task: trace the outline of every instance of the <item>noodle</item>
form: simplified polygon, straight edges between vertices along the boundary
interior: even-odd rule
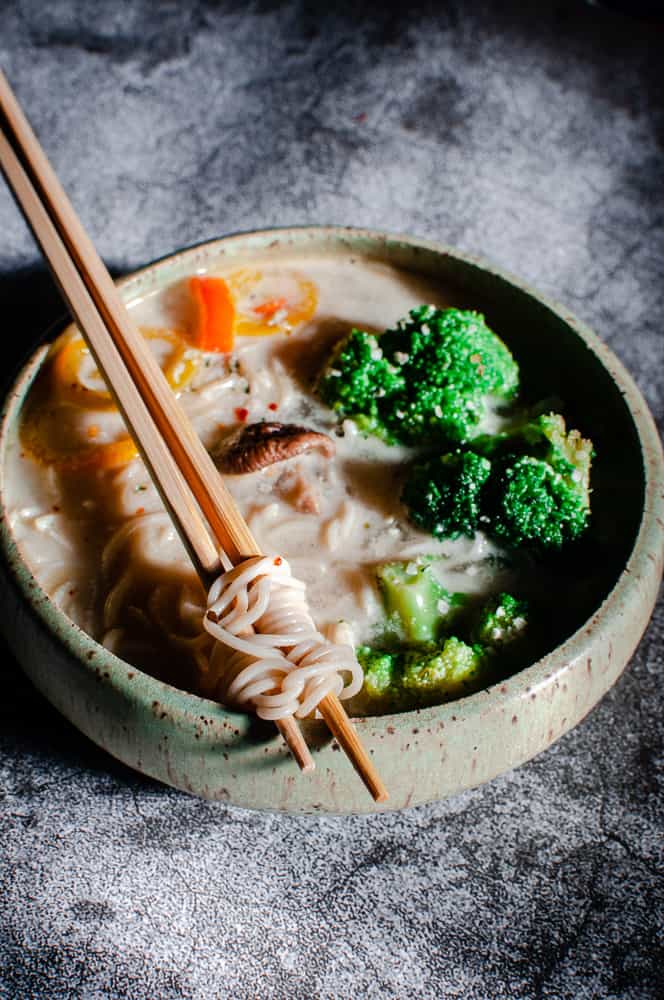
[[[362,688],[363,676],[351,645],[330,643],[317,631],[306,604],[304,583],[292,577],[289,564],[280,558],[254,557],[223,573],[210,588],[204,627],[217,641],[211,657],[211,669],[218,671],[217,693],[226,702],[241,707],[250,705],[262,719],[276,720],[292,714],[300,718],[309,715],[328,694],[333,693],[342,698],[350,698]],[[345,685],[341,673],[350,673],[350,681]]]
[[[307,271],[319,287],[318,312],[291,332],[252,311],[263,293],[286,298],[293,292],[292,272],[270,272],[268,284],[246,289],[246,331],[258,324],[262,335],[237,335],[232,355],[201,352],[167,332],[187,327],[189,312],[179,284],[147,296],[136,308],[137,322],[158,334],[149,341],[169,370],[174,389],[211,455],[220,456],[239,431],[266,420],[326,434],[335,444],[333,457],[312,449],[255,471],[229,476],[229,487],[265,558],[246,562],[224,574],[208,600],[140,457],[122,466],[102,461],[103,446],[95,462],[77,471],[55,460],[125,438],[124,427],[95,371],[90,355],[81,355],[79,390],[45,370],[34,392],[35,406],[47,387],[57,417],[42,420],[45,450],[41,459],[24,447],[19,431],[10,440],[6,459],[7,515],[10,528],[38,582],[67,615],[127,661],[181,688],[236,705],[255,708],[263,718],[310,714],[329,690],[350,698],[362,684],[353,645],[373,643],[386,620],[375,571],[380,564],[423,557],[434,559],[441,586],[478,592],[489,587],[497,572],[486,560],[491,550],[463,539],[441,542],[409,525],[400,501],[402,467],[415,456],[413,451],[369,437],[351,419],[342,422],[317,398],[312,381],[334,339],[355,324],[378,330],[417,303],[410,276],[366,262],[308,258]],[[273,562],[283,552],[290,564]]]
[[[345,543],[349,540],[357,520],[355,506],[351,501],[345,500],[340,506],[339,510],[330,518],[322,528],[321,535],[322,544],[331,552],[335,552]]]

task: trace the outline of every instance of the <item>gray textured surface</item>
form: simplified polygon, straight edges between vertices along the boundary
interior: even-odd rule
[[[414,232],[482,253],[569,305],[608,341],[633,372],[661,423],[664,415],[662,141],[661,30],[576,4],[416,4],[398,15],[347,3],[316,13],[310,4],[76,3],[0,2],[0,58],[69,192],[107,260],[121,272],[181,245],[227,231],[273,224],[332,222]],[[4,653],[0,721],[0,997],[42,1000],[264,998],[651,998],[663,996],[662,729],[663,609],[661,605],[628,672],[585,723],[532,763],[488,786],[448,802],[381,818],[327,819],[259,815],[193,800],[136,776],[96,751],[34,694]],[[0,190],[0,286],[4,333],[19,355],[60,307],[7,192]]]

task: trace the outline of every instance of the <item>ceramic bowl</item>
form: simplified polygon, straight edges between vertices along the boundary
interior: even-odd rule
[[[437,279],[456,290],[459,303],[484,312],[490,325],[508,339],[534,396],[561,395],[572,421],[582,411],[581,427],[593,438],[598,453],[594,473],[594,524],[606,554],[598,568],[590,608],[579,628],[548,655],[499,684],[452,703],[407,713],[356,720],[359,733],[390,790],[388,804],[375,807],[344,755],[319,721],[304,725],[317,765],[312,776],[301,776],[274,730],[244,715],[162,683],[109,653],[63,615],[36,583],[17,548],[5,517],[2,521],[0,540],[4,563],[0,609],[3,626],[17,659],[36,687],[86,736],[129,766],[180,789],[246,807],[294,812],[369,812],[380,808],[397,809],[447,796],[486,781],[538,754],[583,718],[623,671],[649,620],[662,570],[663,534],[663,462],[659,438],[645,402],[625,369],[594,333],[561,308],[490,265],[446,247],[411,238],[353,229],[311,228],[266,231],[226,237],[177,253],[132,275],[120,284],[128,302],[221,259],[230,263],[269,253],[359,254]],[[45,356],[42,348],[20,373],[5,403],[0,438],[0,503],[5,504],[4,456],[9,428],[16,424],[24,398]]]

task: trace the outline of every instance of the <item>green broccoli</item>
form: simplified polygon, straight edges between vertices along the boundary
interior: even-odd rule
[[[363,695],[369,702],[371,706],[375,708],[381,705],[386,709],[394,708],[401,702],[401,691],[398,683],[399,669],[399,654],[376,649],[368,646],[359,646],[356,651],[358,659],[363,669],[364,674]]]
[[[483,606],[470,634],[474,643],[478,644],[488,653],[498,652],[506,646],[523,638],[528,624],[528,606],[526,602],[518,599],[507,593],[501,593],[494,596]]]
[[[338,346],[319,380],[318,391],[322,399],[339,413],[357,420],[363,430],[405,444],[424,444],[443,441],[464,442],[479,433],[491,399],[512,400],[518,388],[518,367],[507,347],[486,325],[481,314],[452,308],[443,310],[427,305],[411,310],[409,316],[378,337],[356,329]]]
[[[490,519],[492,531],[499,540],[512,547],[530,547],[546,549],[559,549],[567,542],[578,538],[587,526],[588,508],[586,497],[575,488],[570,486],[561,475],[545,462],[525,456],[505,466],[500,473],[495,486],[496,503]]]
[[[494,454],[492,478],[487,491],[487,515],[493,535],[512,547],[528,546],[543,549],[559,549],[567,542],[577,539],[587,527],[590,513],[590,470],[593,448],[591,441],[583,439],[577,430],[567,432],[563,416],[551,413],[540,416],[505,434],[478,442],[480,450]]]
[[[402,492],[402,500],[408,509],[409,519],[417,526],[439,538],[455,538],[461,535],[472,537],[476,531],[481,513],[481,497],[484,486],[491,472],[491,463],[487,458],[472,451],[457,450],[431,459],[412,468]]]
[[[364,673],[364,685],[363,692],[367,711],[402,711],[433,704],[463,695],[477,689],[483,679],[486,660],[481,647],[468,645],[456,637],[449,637],[438,647],[405,648],[394,652],[386,652],[367,646],[360,646],[356,652]]]
[[[569,477],[584,490],[588,489],[591,462],[593,451],[592,442],[582,438],[578,430],[567,431],[564,416],[550,412],[527,419],[505,431],[495,435],[483,435],[473,440],[472,448],[490,459],[510,457],[527,456],[545,461],[557,472]]]
[[[463,595],[451,593],[440,584],[433,574],[430,563],[421,560],[388,563],[378,567],[376,575],[389,625],[394,626],[398,639],[414,644],[435,642],[439,637],[441,629],[450,623],[456,611],[463,603]]]
[[[485,662],[482,648],[478,645],[471,646],[453,636],[446,639],[441,648],[430,652],[414,650],[407,651],[404,655],[401,679],[401,684],[405,695],[410,697],[414,703],[429,704],[457,697],[476,689],[482,678],[482,669]]]
[[[404,379],[404,388],[382,401],[382,419],[397,439],[411,445],[432,441],[448,441],[463,442],[478,434],[490,399],[511,400],[518,390],[519,378],[518,366],[505,344],[488,328],[480,314],[455,308],[439,309],[428,304],[411,310],[410,315],[380,337],[383,356],[399,369]]]
[[[411,468],[402,493],[402,499],[414,524],[439,538],[455,538],[462,534],[472,537],[480,522],[485,530],[510,547],[529,547],[535,549],[559,549],[567,542],[578,538],[587,527],[590,513],[590,470],[593,448],[591,441],[583,439],[577,429],[567,432],[564,417],[550,412],[533,418],[510,430],[493,436],[483,435],[473,441],[472,446],[432,458]]]
[[[522,657],[530,638],[530,616],[526,601],[504,592],[491,597],[479,606],[473,602],[466,604],[466,595],[452,595],[451,612],[441,619],[440,626],[429,629],[426,633],[438,636],[436,641],[426,642],[398,641],[387,649],[368,646],[359,647],[357,652],[365,677],[361,699],[363,710],[370,712],[401,711],[445,701],[471,693],[496,676],[496,668],[515,656]],[[452,621],[455,634],[444,636],[440,628],[448,629]],[[391,577],[391,584],[398,585],[398,574]],[[461,615],[455,614],[454,606],[465,609]]]
[[[342,417],[349,416],[356,420],[363,431],[385,437],[389,436],[379,414],[379,403],[381,399],[390,397],[393,393],[403,388],[403,375],[385,360],[376,336],[354,328],[336,347],[318,381],[318,392],[321,398]]]

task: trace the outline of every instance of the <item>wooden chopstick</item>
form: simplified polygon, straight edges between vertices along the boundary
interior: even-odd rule
[[[111,339],[84,282],[24,168],[4,134],[0,131],[0,165],[71,309],[78,326],[84,334],[101,372],[105,378],[165,505],[179,533],[205,588],[221,569],[217,545],[213,543],[197,502],[164,439],[157,428],[145,402]],[[296,721],[289,716],[276,724],[301,769],[306,772],[314,770],[313,760]],[[5,112],[5,90],[8,86],[0,70],[0,109]]]
[[[3,75],[0,70],[0,109],[3,127],[11,140],[0,134],[0,165],[45,255],[136,442],[151,475],[206,587],[221,568],[220,559],[200,513],[207,520],[213,536],[234,564],[260,551],[219,473],[179,405],[148,346],[133,325],[113,281],[82,226]],[[320,704],[318,709],[376,801],[385,801],[387,792],[337,696],[329,695]],[[295,720],[291,717],[276,723],[303,770],[312,769],[313,761]]]
[[[211,538],[198,506],[177,464],[155,425],[115,346],[108,336],[108,332],[73,262],[5,136],[0,132],[0,164],[62,291],[79,328],[84,334],[99,369],[103,374],[166,507],[185,545],[203,585],[207,588],[219,563],[218,551]],[[277,721],[277,726],[301,769],[309,773],[314,767],[313,759],[296,722],[291,716]]]

